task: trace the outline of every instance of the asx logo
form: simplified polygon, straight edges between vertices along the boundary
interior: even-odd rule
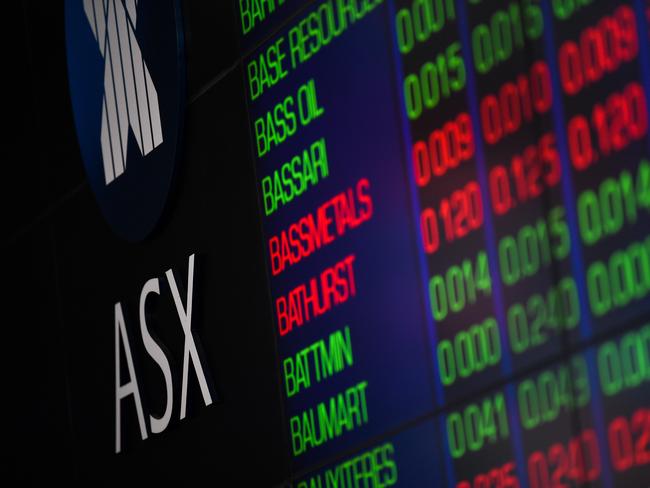
[[[67,57],[70,92],[80,149],[89,181],[104,216],[115,232],[126,239],[134,241],[142,240],[152,232],[163,214],[176,170],[185,104],[185,75],[182,27],[178,0],[67,0],[65,8]]]
[[[125,171],[127,158],[127,137],[131,129],[141,155],[146,155],[163,142],[158,94],[143,56],[135,32],[137,17],[137,0],[83,0],[83,7],[104,63],[104,94],[102,102],[101,129],[101,145],[105,179],[107,186]]]

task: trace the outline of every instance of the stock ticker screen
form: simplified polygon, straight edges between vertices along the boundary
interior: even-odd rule
[[[650,74],[649,3],[645,1],[563,0],[330,0],[313,2],[240,0],[238,6],[248,113],[284,409],[284,423],[298,488],[420,486],[467,488],[626,487],[650,487],[650,140],[648,129]]]

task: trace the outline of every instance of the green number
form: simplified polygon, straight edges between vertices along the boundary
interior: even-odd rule
[[[429,291],[432,313],[433,316],[436,321],[441,321],[445,319],[448,313],[447,296],[445,285],[442,276],[438,275],[434,275],[429,282]]]
[[[465,309],[467,305],[476,303],[479,291],[488,296],[491,292],[491,284],[486,252],[480,251],[473,266],[471,260],[465,259],[460,265],[453,265],[442,275],[434,275],[429,282],[429,296],[432,314],[436,321],[443,321],[450,312],[457,313]]]
[[[494,318],[489,317],[481,325],[473,325],[466,331],[461,331],[454,336],[453,341],[441,340],[437,347],[437,355],[441,381],[446,386],[453,384],[458,377],[467,378],[474,374],[482,371],[487,367],[497,365],[501,358],[501,346],[497,323]]]
[[[543,18],[539,6],[528,0],[524,4],[523,20],[525,25],[522,24],[522,14],[519,2],[509,2],[507,9],[498,10],[492,14],[489,22],[479,24],[472,30],[471,37],[475,69],[481,74],[486,74],[496,65],[510,59],[515,49],[522,49],[525,45],[525,38],[535,40],[541,36],[543,28]]]
[[[528,321],[526,312],[522,304],[518,303],[515,303],[508,309],[507,318],[510,342],[513,351],[518,354],[525,352],[530,347],[530,341],[528,329]]]
[[[396,15],[396,29],[397,41],[400,52],[404,55],[409,53],[414,47],[415,41],[424,42],[428,40],[432,34],[439,32],[445,25],[447,20],[455,20],[455,5],[454,0],[433,0],[414,0],[410,8],[403,8],[398,11]]]
[[[549,288],[545,295],[537,293],[532,295],[527,299],[525,307],[520,303],[512,303],[507,312],[507,321],[510,345],[512,350],[515,354],[522,354],[532,347],[538,346],[547,342],[548,337],[546,332],[550,329],[563,329],[570,330],[576,327],[580,320],[580,309],[575,281],[572,277],[564,277],[556,286]]]
[[[601,389],[606,396],[614,396],[624,390],[637,388],[643,384],[650,381],[650,324],[647,324],[640,329],[626,333],[619,341],[607,341],[598,348],[598,366]]]
[[[460,412],[451,412],[446,419],[446,426],[449,449],[453,458],[458,459],[468,452],[478,452],[485,446],[486,442],[493,443],[500,439],[504,439],[509,436],[508,415],[503,393],[499,393],[493,398],[486,398],[480,403],[471,403]]]
[[[599,241],[603,234],[602,225],[597,198],[594,192],[590,190],[586,190],[579,195],[578,202],[578,206],[579,228],[582,240],[587,245],[592,245]]]

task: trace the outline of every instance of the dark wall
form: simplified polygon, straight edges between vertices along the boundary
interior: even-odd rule
[[[8,274],[4,351],[4,405],[9,440],[4,442],[9,452],[0,462],[0,476],[21,486],[58,482],[88,486],[110,486],[138,480],[180,485],[208,478],[229,486],[273,486],[288,478],[287,447],[283,428],[277,369],[263,262],[258,209],[248,133],[234,2],[183,2],[187,66],[187,94],[186,127],[178,177],[165,219],[152,237],[136,245],[119,240],[104,221],[85,178],[73,124],[66,74],[63,3],[25,0],[11,16],[16,29],[11,97],[19,104],[4,160],[1,245]],[[179,281],[187,281],[188,255],[196,253],[195,322],[214,388],[215,404],[204,407],[195,377],[190,374],[188,418],[180,422],[177,390],[171,425],[164,434],[140,441],[133,408],[127,411],[123,453],[114,455],[114,303],[123,304],[127,326],[137,331],[138,296],[144,283],[172,268]],[[184,341],[169,291],[164,289],[153,309],[153,322],[176,362],[171,365],[180,374]],[[154,363],[140,365],[149,398],[158,401],[162,378]]]

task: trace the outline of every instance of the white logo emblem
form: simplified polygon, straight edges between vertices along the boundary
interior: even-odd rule
[[[126,167],[128,133],[131,128],[142,156],[146,155],[163,142],[157,92],[145,63],[135,35],[137,0],[83,0],[84,10],[105,63],[104,74],[104,89],[101,131],[101,146],[106,186],[111,183],[124,172]]]

